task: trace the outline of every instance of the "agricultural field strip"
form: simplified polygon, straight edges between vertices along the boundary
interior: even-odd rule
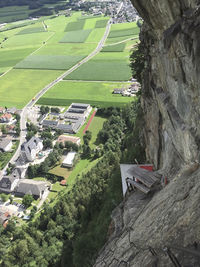
[[[132,40],[137,40],[138,38],[139,37],[131,38],[133,37],[126,39],[118,42],[109,44],[105,44],[105,46],[103,47],[116,45],[118,44],[126,42]]]
[[[1,75],[0,74],[0,78],[1,78],[5,75],[14,68],[12,67],[10,68],[6,71],[6,72]]]
[[[47,41],[56,33],[54,32],[52,32],[52,35],[48,37],[45,41],[45,44],[43,44],[38,48],[30,54],[27,56],[30,56],[37,52],[38,51],[44,46],[45,46]],[[1,78],[5,75],[10,71],[12,70],[14,66],[12,67],[0,76],[0,78]]]

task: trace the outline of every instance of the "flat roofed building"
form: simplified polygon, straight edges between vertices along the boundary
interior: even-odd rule
[[[77,153],[75,152],[69,152],[65,158],[64,159],[62,163],[62,165],[63,167],[72,168],[74,163],[75,157]]]

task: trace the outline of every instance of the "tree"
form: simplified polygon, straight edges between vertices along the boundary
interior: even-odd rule
[[[40,113],[43,115],[49,113],[49,107],[47,106],[41,106],[40,109]]]
[[[27,208],[30,207],[34,199],[32,195],[27,194],[27,196],[26,194],[23,198],[22,204]]]
[[[0,197],[2,202],[6,202],[8,199],[8,195],[7,195],[3,193],[1,195],[0,193]]]
[[[52,140],[50,139],[45,139],[43,142],[44,149],[48,148],[52,148],[53,146]]]
[[[14,203],[13,202],[13,197],[14,196],[10,195],[9,200],[10,200],[10,204]]]

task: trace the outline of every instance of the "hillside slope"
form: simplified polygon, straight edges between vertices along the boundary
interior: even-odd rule
[[[147,1],[143,0],[132,0],[133,4],[145,21],[141,35],[141,40],[145,56],[145,67],[143,74],[142,106],[145,114],[145,127],[144,131],[146,142],[146,154],[149,161],[167,177],[170,183],[152,196],[146,198],[138,193],[133,193],[113,212],[112,217],[115,224],[115,230],[105,246],[100,253],[95,265],[96,267],[111,266],[115,267],[130,266],[200,266],[200,253],[198,249],[200,237],[200,220],[198,204],[200,200],[199,159],[200,133],[199,118],[200,114],[199,103],[199,79],[200,57],[199,53],[200,43],[199,35],[200,27],[200,11],[198,1],[192,0],[168,0],[164,1],[154,0]],[[170,252],[166,253],[166,248],[170,248]]]

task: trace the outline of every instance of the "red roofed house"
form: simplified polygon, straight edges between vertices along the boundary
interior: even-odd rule
[[[12,117],[12,115],[8,113],[4,113],[6,114],[1,115],[0,120],[0,122],[7,122],[7,123],[11,121]]]

